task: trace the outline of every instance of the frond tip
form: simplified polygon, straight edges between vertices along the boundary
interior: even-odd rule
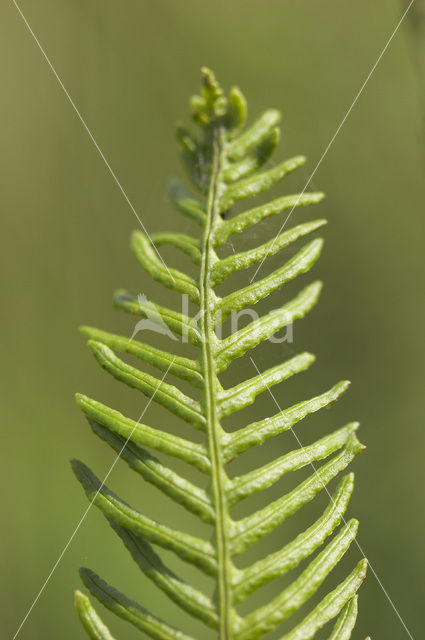
[[[201,93],[190,100],[196,133],[179,124],[177,131],[178,146],[197,196],[174,180],[169,191],[177,210],[202,229],[199,234],[163,232],[149,236],[137,230],[132,236],[131,247],[141,268],[161,285],[188,297],[197,315],[168,308],[120,290],[114,296],[115,307],[140,318],[131,338],[86,326],[81,329],[98,364],[114,378],[158,404],[189,427],[184,437],[173,435],[167,428],[143,424],[96,400],[77,393],[77,403],[89,421],[93,433],[110,446],[132,470],[211,529],[209,540],[158,522],[117,496],[83,462],[72,460],[73,470],[90,502],[99,509],[147,579],[184,612],[215,631],[220,640],[257,640],[267,633],[285,627],[281,640],[311,640],[323,626],[330,624],[328,640],[350,640],[358,609],[357,593],[366,573],[366,560],[360,561],[347,577],[334,579],[335,588],[329,590],[330,576],[357,536],[358,520],[345,517],[354,485],[354,476],[345,470],[364,448],[357,437],[358,422],[336,427],[315,441],[293,448],[292,434],[287,433],[288,447],[274,458],[237,475],[228,473],[228,465],[239,455],[273,437],[291,431],[303,419],[336,401],[350,384],[344,380],[310,399],[294,400],[276,414],[227,432],[221,422],[255,402],[257,397],[310,368],[316,357],[300,347],[291,357],[264,370],[257,369],[239,383],[224,388],[220,374],[253,349],[302,318],[316,305],[322,288],[321,281],[304,282],[294,295],[263,315],[257,312],[250,323],[234,328],[232,314],[243,312],[302,276],[305,280],[321,254],[324,240],[310,236],[327,224],[323,218],[299,223],[256,247],[222,256],[222,247],[228,239],[274,216],[320,202],[324,194],[301,192],[258,203],[258,198],[306,162],[301,154],[270,167],[266,166],[279,141],[280,112],[269,108],[248,127],[246,98],[235,86],[227,97],[211,71],[203,67]],[[157,616],[110,585],[91,570],[83,568],[80,575],[88,591],[111,612],[155,640],[193,640],[173,625],[167,612]],[[264,539],[322,493],[330,497],[322,513],[282,548],[268,554]],[[290,491],[237,520],[232,508],[257,493],[264,494],[286,474],[312,468]],[[234,274],[264,262],[289,248],[289,252],[276,269],[221,296],[217,287]],[[74,601],[84,629],[94,640],[115,640],[85,595],[77,590]],[[204,573],[215,585],[212,598],[170,569],[160,555],[162,549]],[[148,322],[171,339],[189,343],[197,357],[180,356],[135,339]],[[162,262],[157,250],[164,245],[187,256],[198,275],[191,276]],[[288,574],[287,587],[260,607],[252,597],[262,587]],[[240,570],[234,560],[253,545],[265,545],[262,557]],[[163,373],[156,376],[125,360],[128,355]],[[194,472],[190,479],[174,467],[164,455],[183,463]],[[232,332],[222,338],[221,327],[231,316]],[[239,605],[251,597],[254,603],[243,616]],[[232,216],[234,204],[257,200]],[[207,487],[198,485],[195,473],[207,479]],[[321,588],[326,594],[311,604]],[[193,439],[193,427],[199,432],[198,442]],[[290,628],[295,613],[298,621]]]
[[[108,629],[104,624],[93,607],[89,598],[79,591],[75,591],[75,605],[80,619],[89,637],[95,640],[114,640]]]

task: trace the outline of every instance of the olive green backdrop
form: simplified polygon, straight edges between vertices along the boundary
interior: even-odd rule
[[[111,308],[111,292],[121,286],[164,303],[168,297],[140,271],[128,249],[128,237],[137,222],[10,0],[3,0],[0,9],[0,154],[2,338],[1,555],[1,636],[10,640],[87,506],[86,500],[71,473],[68,459],[79,456],[103,477],[112,462],[114,454],[95,438],[74,404],[73,392],[86,392],[136,417],[147,401],[108,378],[95,364],[76,328],[84,322],[129,335],[134,322]],[[319,392],[338,379],[349,378],[354,382],[348,394],[330,410],[299,425],[297,432],[304,443],[354,418],[362,421],[360,436],[369,449],[354,463],[358,483],[349,514],[361,518],[360,543],[415,639],[422,636],[424,625],[424,343],[424,222],[423,87],[420,77],[421,46],[419,3],[413,23],[404,22],[313,180],[312,188],[326,191],[328,197],[319,207],[294,213],[294,221],[325,215],[329,219],[324,253],[312,276],[326,281],[320,306],[295,328],[295,344],[258,350],[256,361],[265,368],[296,349],[315,351],[319,360],[309,372],[275,390],[282,407]],[[310,162],[282,187],[280,193],[302,188],[406,6],[394,0],[374,3],[368,1],[186,0],[21,0],[22,9],[149,231],[192,228],[170,208],[165,194],[168,180],[180,170],[174,144],[174,123],[188,116],[187,98],[198,89],[200,65],[211,65],[226,88],[237,82],[247,95],[251,116],[272,105],[284,113],[279,159],[304,152]],[[78,566],[84,563],[162,617],[183,624],[183,616],[140,575],[101,515],[91,510],[18,637],[24,640],[83,638],[72,606],[73,589],[79,585]],[[204,529],[118,463],[107,483],[128,501],[167,523],[204,533]],[[359,598],[361,611],[355,638],[407,640],[407,634],[371,572]],[[288,433],[248,459],[251,465],[263,463],[274,452],[297,446]],[[144,420],[180,432],[179,424],[152,404]],[[295,535],[304,521],[301,515],[269,539],[270,548]],[[139,635],[102,611],[116,636],[125,640]],[[264,397],[249,411],[256,416],[276,412],[270,398]],[[208,636],[196,622],[185,627],[197,637]],[[266,238],[277,226],[261,226],[257,240]],[[358,560],[361,551],[353,549],[345,567]],[[286,488],[284,480],[269,493],[270,499]],[[234,376],[247,374],[239,364]],[[246,283],[246,274],[239,275],[238,285]]]

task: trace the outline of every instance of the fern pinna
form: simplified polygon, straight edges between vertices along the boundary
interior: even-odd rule
[[[220,258],[217,251],[230,236],[285,210],[321,201],[321,193],[306,193],[279,198],[230,217],[229,211],[236,202],[263,192],[304,163],[304,157],[296,157],[263,171],[258,171],[277,145],[279,112],[268,109],[253,125],[243,131],[247,108],[241,92],[233,87],[227,99],[211,71],[204,69],[202,94],[192,99],[193,118],[201,130],[197,138],[180,126],[177,134],[182,155],[201,197],[195,200],[177,184],[171,191],[178,209],[201,226],[201,239],[178,233],[161,233],[148,238],[138,230],[132,238],[132,248],[140,264],[155,280],[188,297],[200,309],[196,319],[155,304],[160,319],[173,333],[182,335],[199,350],[198,360],[173,355],[135,340],[84,326],[94,356],[115,378],[139,390],[205,434],[202,445],[137,422],[92,399],[79,394],[78,401],[94,432],[110,445],[141,476],[211,526],[212,534],[208,541],[164,525],[135,510],[108,489],[82,462],[74,461],[72,466],[90,501],[102,511],[143,572],[182,609],[216,631],[220,640],[254,640],[276,629],[314,595],[353,541],[359,523],[343,519],[353,487],[353,474],[344,475],[322,515],[289,544],[242,569],[235,566],[234,559],[273,530],[324,489],[363,448],[355,436],[357,424],[352,422],[305,448],[297,449],[239,477],[230,477],[226,465],[243,452],[287,430],[304,417],[332,403],[349,385],[343,381],[328,391],[233,432],[223,430],[221,419],[251,404],[259,393],[309,367],[315,358],[304,352],[234,387],[223,389],[218,376],[236,359],[295,320],[303,317],[316,303],[322,285],[318,281],[306,287],[288,303],[220,340],[216,328],[233,312],[256,303],[299,274],[308,271],[320,255],[322,240],[314,239],[272,273],[225,297],[218,296],[214,288],[233,272],[253,265],[324,225],[324,219],[298,225],[254,249]],[[363,559],[338,586],[302,616],[291,630],[284,629],[282,640],[307,640],[332,619],[338,618],[328,640],[347,640],[351,635],[357,615],[357,591],[365,577],[366,563]],[[102,604],[152,638],[163,640],[189,640],[189,636],[173,626],[167,616],[158,618],[108,584],[91,570],[81,569],[83,584]],[[291,491],[251,515],[238,520],[232,519],[232,508],[244,498],[269,487],[286,473],[313,464],[312,474]],[[181,579],[165,566],[152,545],[171,551],[212,578],[215,586],[212,599]],[[274,599],[243,617],[237,607],[263,585],[289,572],[312,555],[319,550],[294,580]],[[157,255],[156,246],[167,243],[185,252],[200,269],[197,280],[176,269],[168,269]],[[76,604],[82,622],[90,637],[106,640],[113,638],[84,594],[76,592]],[[180,458],[208,476],[208,489],[202,489],[161,462],[144,448]],[[151,304],[119,291],[114,302],[120,309],[144,317],[151,317]],[[129,353],[164,372],[158,379],[122,361],[115,352]],[[169,373],[201,390],[202,398],[199,403],[163,378]],[[316,470],[313,463],[331,457]]]

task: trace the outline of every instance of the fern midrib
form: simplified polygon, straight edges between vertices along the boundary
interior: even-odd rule
[[[204,406],[207,423],[208,446],[211,464],[211,480],[216,520],[215,534],[217,549],[217,599],[219,618],[219,640],[231,640],[231,603],[229,567],[230,560],[227,525],[228,511],[224,490],[225,476],[221,444],[221,427],[218,414],[217,374],[215,364],[217,338],[215,334],[212,313],[214,297],[210,283],[211,272],[214,261],[213,257],[214,251],[211,241],[211,236],[218,211],[218,203],[224,146],[223,141],[224,133],[218,125],[213,130],[213,154],[211,175],[207,200],[207,217],[203,239],[200,281],[201,330],[202,338],[202,372],[204,376]]]

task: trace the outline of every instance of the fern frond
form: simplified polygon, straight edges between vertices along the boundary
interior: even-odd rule
[[[181,379],[186,380],[196,387],[203,387],[203,378],[198,361],[191,360],[187,358],[177,356],[142,343],[136,340],[102,331],[91,327],[83,326],[80,331],[86,335],[89,339],[107,346],[117,351],[127,353],[132,355],[164,372],[168,372]]]
[[[257,302],[264,298],[287,282],[299,275],[309,270],[314,263],[318,258],[323,244],[322,240],[314,240],[298,252],[294,257],[281,267],[264,278],[251,284],[246,287],[226,296],[216,303],[215,313],[222,322],[233,312],[237,311]]]
[[[117,411],[113,410],[99,402],[82,395],[77,395],[77,403],[89,419],[126,438],[130,438],[131,441],[179,458],[206,473],[210,472],[211,464],[206,447],[167,433],[158,429],[152,428],[125,417]]]
[[[202,413],[199,403],[188,397],[172,385],[166,383],[127,364],[117,357],[109,347],[97,341],[89,340],[88,344],[99,364],[115,378],[136,389],[163,406],[176,415],[190,423],[195,427],[204,430],[205,426],[205,418]]]
[[[193,345],[199,346],[201,339],[201,335],[195,325],[188,316],[159,305],[155,304],[155,312],[158,318],[169,328],[172,333],[176,333],[185,338]],[[114,303],[117,308],[132,314],[140,316],[146,319],[152,319],[152,305],[141,300],[121,290],[115,293],[114,299]]]
[[[129,622],[138,629],[150,637],[156,640],[193,640],[190,636],[168,625],[167,623],[148,612],[139,605],[101,579],[97,574],[90,570],[85,568],[80,568],[80,575],[85,585],[96,598],[116,615]]]
[[[223,388],[219,377],[232,363],[288,325],[304,317],[317,302],[322,286],[318,281],[306,285],[286,304],[257,317],[244,327],[223,338],[218,330],[230,315],[257,303],[299,276],[310,271],[320,255],[324,241],[316,237],[296,251],[274,271],[222,297],[216,288],[232,274],[260,263],[320,229],[327,222],[322,219],[301,223],[256,247],[223,257],[220,248],[230,236],[240,233],[273,215],[322,201],[323,193],[304,193],[281,197],[230,216],[232,205],[265,192],[303,164],[306,158],[298,155],[271,168],[263,168],[279,142],[279,111],[269,109],[244,131],[247,111],[243,94],[235,87],[227,98],[211,72],[204,68],[202,94],[191,99],[193,118],[201,133],[195,134],[180,124],[177,131],[178,146],[198,197],[176,181],[170,187],[170,195],[178,210],[201,227],[201,237],[162,231],[149,238],[139,230],[132,235],[131,247],[141,267],[162,285],[188,297],[199,311],[194,318],[119,290],[113,299],[116,307],[141,318],[155,321],[198,349],[195,360],[153,347],[142,342],[90,327],[81,328],[95,359],[110,375],[153,400],[202,434],[202,444],[170,434],[167,430],[144,425],[87,396],[77,395],[77,402],[88,419],[94,433],[119,454],[133,471],[212,528],[209,541],[157,522],[133,508],[106,487],[84,463],[73,460],[73,469],[89,500],[102,512],[143,573],[171,600],[187,613],[216,631],[220,640],[256,640],[274,629],[282,629],[282,640],[310,640],[321,628],[336,619],[328,640],[349,640],[357,615],[357,592],[366,574],[366,561],[362,560],[342,582],[312,607],[308,605],[352,544],[358,529],[358,521],[344,518],[353,489],[353,474],[344,475],[330,495],[328,488],[363,448],[356,435],[358,423],[351,423],[237,476],[229,474],[228,464],[241,453],[294,427],[307,416],[333,403],[349,387],[347,380],[318,395],[236,430],[225,430],[221,421],[253,403],[258,395],[309,368],[316,358],[305,351],[262,372],[258,370],[233,387]],[[89,569],[80,570],[84,585],[103,605],[150,637],[160,640],[190,640],[189,636],[128,598]],[[330,499],[322,514],[282,548],[241,569],[236,566],[236,557],[258,543],[325,490]],[[288,492],[247,516],[235,520],[231,509],[241,501],[272,486],[285,475],[311,466],[311,473]],[[196,567],[214,582],[212,598],[169,569],[155,548],[169,550],[181,560]],[[76,592],[76,607],[88,636],[101,640],[114,640],[85,595]],[[298,569],[298,574],[269,602],[243,615],[238,607],[264,585]],[[199,269],[197,278],[162,263],[155,249],[165,244],[186,255]],[[178,458],[209,478],[206,490],[155,457],[150,450]],[[128,363],[116,354],[129,354],[177,380],[173,385]],[[290,630],[290,617],[299,610],[303,618]],[[180,390],[179,380],[190,383],[189,392]],[[191,394],[198,390],[200,400]]]
[[[104,624],[93,607],[88,597],[79,591],[75,591],[75,605],[82,624],[90,638],[94,640],[114,640],[108,629]]]

